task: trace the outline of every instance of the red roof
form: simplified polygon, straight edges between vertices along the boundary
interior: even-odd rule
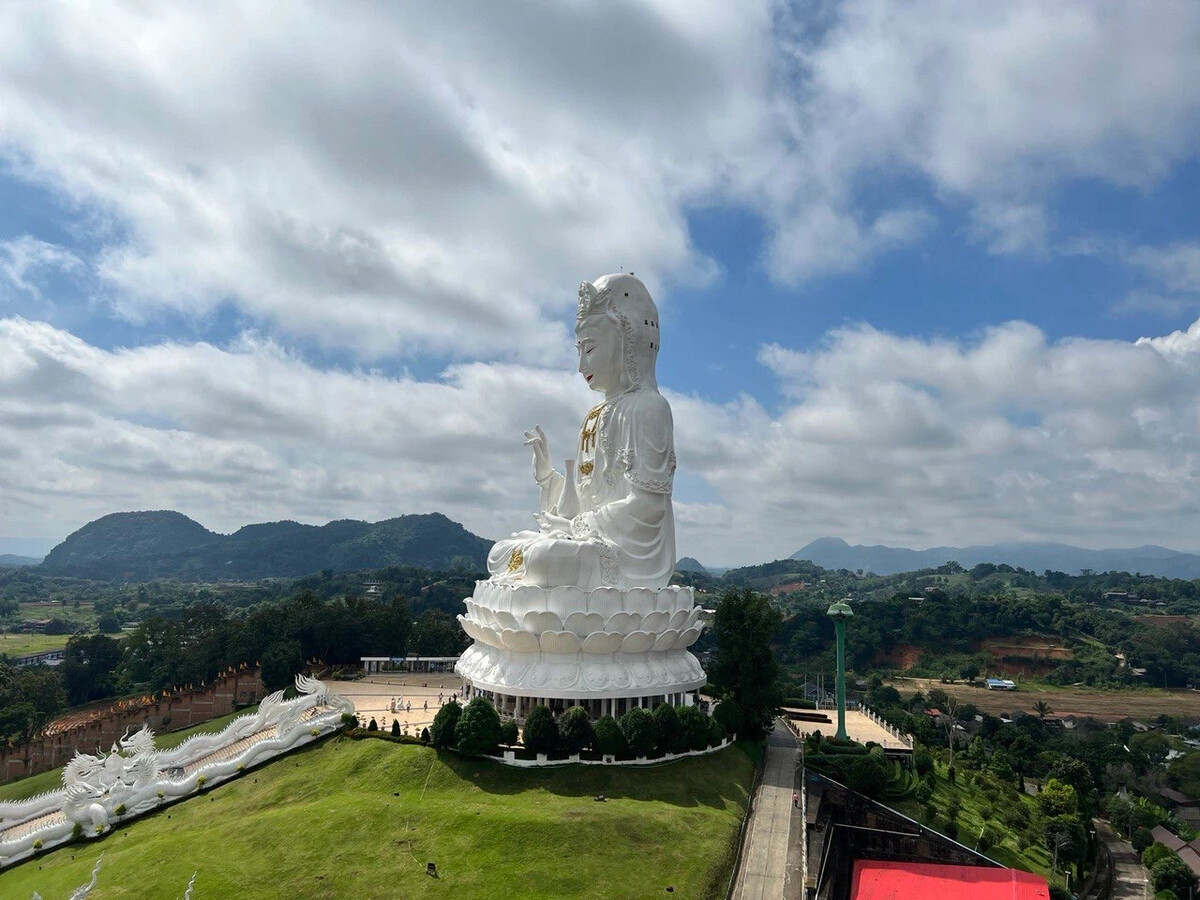
[[[857,860],[854,865],[851,900],[962,900],[965,896],[973,900],[1049,900],[1049,888],[1045,879],[1032,873],[1006,868],[942,864]]]

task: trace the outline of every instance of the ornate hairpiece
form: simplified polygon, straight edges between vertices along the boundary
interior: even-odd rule
[[[593,314],[600,312],[607,301],[611,292],[610,288],[606,287],[603,291],[598,291],[592,283],[585,281],[580,284],[578,295],[577,319],[582,319]]]

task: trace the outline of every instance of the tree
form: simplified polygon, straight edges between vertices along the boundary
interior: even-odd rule
[[[686,736],[677,711],[672,705],[664,703],[658,706],[652,713],[656,731],[656,744],[659,751],[665,754],[677,753],[686,748]]]
[[[119,616],[113,612],[107,612],[98,616],[97,626],[99,631],[103,634],[112,634],[119,633],[121,629],[121,622]]]
[[[456,747],[460,753],[475,756],[494,754],[498,747],[501,737],[501,725],[499,715],[491,703],[482,697],[475,697],[466,707],[459,718],[454,730]]]
[[[549,755],[557,751],[560,740],[559,727],[550,710],[545,705],[537,705],[531,711],[525,722],[523,741],[526,748],[531,752]]]
[[[1038,700],[1033,705],[1035,711],[1039,719],[1044,721],[1045,717],[1053,711],[1046,701],[1042,700]]]
[[[70,703],[76,705],[112,696],[116,693],[114,682],[114,674],[121,662],[122,652],[119,641],[102,635],[85,636],[77,635],[68,640],[63,662],[60,667]]]
[[[401,728],[398,720],[393,720],[390,731],[392,735],[397,737],[401,736]]]
[[[265,688],[269,691],[281,690],[293,684],[296,674],[304,663],[300,643],[295,640],[281,640],[271,645],[263,654],[261,661],[261,677]]]
[[[732,699],[742,714],[742,722],[731,730],[746,738],[759,739],[768,731],[782,703],[783,695],[778,683],[779,667],[770,645],[782,623],[782,615],[766,597],[746,588],[730,590],[723,594],[717,606],[711,631],[716,645],[713,661],[709,668],[709,679],[721,699]]]
[[[1144,827],[1139,827],[1133,831],[1131,842],[1134,848],[1138,853],[1142,853],[1155,843],[1152,832]]]
[[[559,724],[560,738],[563,749],[569,755],[578,753],[582,750],[591,746],[594,739],[594,731],[587,710],[580,706],[573,706],[564,713]]]
[[[625,756],[629,752],[624,736],[616,720],[610,715],[604,715],[594,725],[595,737],[595,749],[603,755],[609,755],[619,757]]]
[[[1078,811],[1078,802],[1075,790],[1072,786],[1062,783],[1053,778],[1049,778],[1043,785],[1037,797],[1037,803],[1042,814],[1048,818],[1065,815],[1075,815]]]
[[[679,721],[686,739],[687,749],[695,751],[707,749],[709,736],[708,719],[696,706],[682,708],[679,714]]]
[[[1171,856],[1161,859],[1150,868],[1151,880],[1155,891],[1173,891],[1177,897],[1189,896],[1189,892],[1195,889],[1196,883],[1196,877],[1184,861],[1173,854]]]
[[[728,734],[736,734],[743,721],[743,714],[733,699],[725,699],[717,703],[713,713],[713,719],[720,723]]]
[[[456,727],[463,711],[463,707],[457,702],[453,701],[442,706],[435,716],[430,731],[430,740],[433,746],[441,748],[453,746],[456,733]]]

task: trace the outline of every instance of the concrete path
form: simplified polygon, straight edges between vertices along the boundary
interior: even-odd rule
[[[755,794],[750,820],[746,831],[741,864],[732,895],[733,900],[783,900],[786,884],[789,841],[793,816],[793,793],[797,790],[796,777],[798,747],[795,738],[784,725],[778,723],[769,737],[763,778]]]
[[[1152,895],[1148,879],[1148,873],[1132,845],[1121,837],[1108,823],[1100,820],[1094,820],[1099,835],[1105,842],[1110,852],[1113,862],[1113,886],[1111,900],[1148,900]]]

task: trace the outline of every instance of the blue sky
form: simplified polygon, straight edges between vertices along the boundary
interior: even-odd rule
[[[117,2],[90,11],[17,3],[0,12],[11,49],[0,62],[0,553],[51,544],[97,515],[124,509],[177,508],[218,531],[281,517],[313,522],[441,510],[490,538],[525,525],[535,500],[519,435],[536,420],[565,448],[591,398],[574,378],[570,331],[578,281],[621,269],[644,276],[660,304],[665,337],[658,378],[676,413],[679,551],[718,566],[777,558],[822,535],[913,546],[1055,539],[1092,547],[1158,543],[1193,551],[1200,497],[1200,226],[1196,215],[1200,176],[1200,10],[1192,4],[984,3],[659,3],[409,8],[355,2],[340,14],[300,3],[286,22],[251,2],[159,11]]]

